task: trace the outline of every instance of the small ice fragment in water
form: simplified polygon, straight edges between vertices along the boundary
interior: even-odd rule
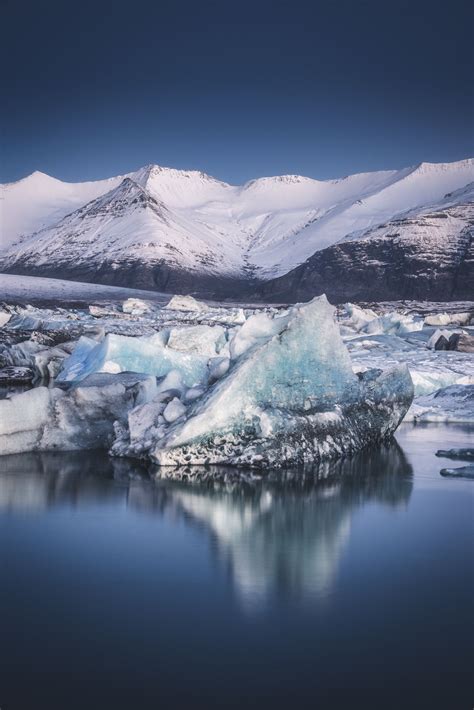
[[[469,465],[457,468],[449,468],[441,469],[440,474],[445,477],[461,478],[474,479],[474,465]]]
[[[439,450],[436,452],[436,456],[441,457],[460,460],[474,460],[474,448],[455,448],[447,450]]]

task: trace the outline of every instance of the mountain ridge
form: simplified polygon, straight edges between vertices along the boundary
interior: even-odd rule
[[[403,169],[362,173],[324,181],[297,175],[286,175],[257,178],[239,186],[230,185],[200,171],[183,171],[151,164],[122,176],[82,183],[65,183],[38,171],[16,182],[2,185],[0,270],[11,273],[50,275],[115,284],[141,287],[205,292],[223,297],[298,272],[316,255],[343,243],[380,239],[371,230],[418,212],[444,205],[443,200],[463,206],[467,219],[454,222],[461,230],[470,229],[472,191],[469,186],[474,182],[474,158],[450,163],[423,163]],[[425,219],[422,235],[426,241],[428,231],[437,244],[440,238],[440,230]],[[349,252],[353,247],[339,248]]]

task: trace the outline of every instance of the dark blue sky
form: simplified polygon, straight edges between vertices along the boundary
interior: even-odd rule
[[[203,170],[225,180],[238,183],[260,175],[298,173],[320,178],[336,177],[354,172],[411,165],[420,161],[451,161],[474,155],[472,3],[458,0],[447,2],[413,0],[317,2],[248,0],[125,2],[73,2],[4,0],[2,15],[2,117],[0,181],[15,180],[37,169],[66,180],[94,179],[128,171],[148,163]]]

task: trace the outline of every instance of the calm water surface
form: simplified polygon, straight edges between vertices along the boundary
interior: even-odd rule
[[[215,707],[410,708],[472,709],[474,481],[444,479],[438,471],[449,462],[433,455],[437,449],[472,444],[474,431],[451,426],[404,427],[393,444],[304,474],[268,472],[267,479],[239,478],[220,468],[185,483],[158,479],[135,463],[109,460],[104,454],[68,453],[3,457],[0,461],[0,710],[22,709]]]

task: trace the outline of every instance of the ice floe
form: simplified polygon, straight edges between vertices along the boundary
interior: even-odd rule
[[[445,477],[461,478],[474,479],[474,465],[469,465],[456,468],[447,468],[441,469],[440,474]]]
[[[349,354],[342,341],[334,317],[334,309],[323,296],[305,304],[293,307],[283,316],[249,319],[242,328],[242,338],[236,336],[231,344],[232,365],[226,375],[191,404],[188,410],[178,409],[176,399],[171,400],[164,411],[161,398],[156,403],[155,425],[149,427],[151,403],[146,405],[146,426],[141,437],[134,436],[133,443],[125,429],[111,448],[115,455],[144,455],[162,466],[221,464],[251,466],[303,464],[352,452],[385,438],[395,430],[412,401],[413,387],[407,368],[402,366],[385,372],[371,371],[358,377],[352,370]],[[166,412],[173,405],[171,421]],[[137,420],[137,413],[133,412],[128,416]],[[233,349],[236,339],[240,346]]]

